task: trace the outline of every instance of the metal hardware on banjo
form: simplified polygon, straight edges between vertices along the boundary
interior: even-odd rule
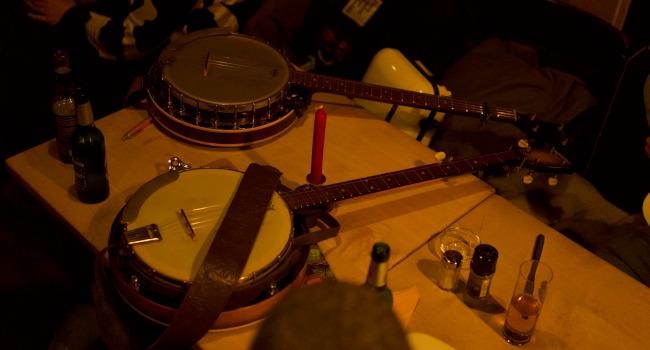
[[[152,180],[140,188],[129,200],[113,226],[109,243],[117,248],[109,251],[110,274],[118,292],[131,307],[145,316],[159,323],[168,324],[189,287],[202,262],[222,220],[243,173],[225,169],[195,169],[171,171]],[[225,310],[214,323],[213,329],[231,328],[256,321],[263,317],[283,294],[302,285],[307,269],[306,259],[307,253],[304,247],[296,247],[293,242],[293,215],[280,195],[275,192],[248,260]],[[155,224],[153,238],[142,241],[132,239],[143,235],[132,233],[142,231],[150,232],[151,224]],[[195,237],[195,241],[191,236],[180,213],[181,208],[186,213],[186,217]]]

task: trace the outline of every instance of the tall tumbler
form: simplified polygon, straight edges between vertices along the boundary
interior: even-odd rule
[[[517,345],[522,345],[528,343],[531,339],[539,316],[546,298],[548,286],[553,277],[552,269],[544,263],[536,260],[530,260],[522,263],[506,316],[506,320],[503,330],[503,334],[508,342]]]

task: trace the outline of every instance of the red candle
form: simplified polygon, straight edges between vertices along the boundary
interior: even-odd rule
[[[315,113],[315,117],[313,137],[311,172],[307,180],[312,184],[320,184],[323,182],[322,167],[324,143],[326,120],[326,114],[322,105]]]

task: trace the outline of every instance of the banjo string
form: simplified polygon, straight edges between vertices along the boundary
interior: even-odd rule
[[[186,211],[189,223],[195,231],[200,229],[209,228],[211,224],[220,219],[220,213],[227,207],[224,205],[210,205],[212,206],[207,206],[190,209]],[[161,232],[165,231],[170,233],[184,230],[179,210],[175,218],[168,218],[156,224]],[[269,210],[273,210],[274,205],[283,201],[283,198],[273,198],[269,204]]]
[[[260,64],[252,63],[243,63],[231,62],[220,60],[210,59],[207,61],[208,65],[216,66],[223,69],[228,69],[238,71],[253,71],[253,73],[268,73],[272,76],[276,74],[277,70],[276,68],[271,67]]]

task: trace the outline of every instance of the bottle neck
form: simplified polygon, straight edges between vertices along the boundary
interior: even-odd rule
[[[56,80],[56,93],[59,95],[72,96],[73,92],[73,81],[71,75],[68,73],[62,74],[56,73],[55,82]]]
[[[368,275],[366,281],[366,285],[378,289],[385,288],[387,284],[388,266],[388,262],[379,262],[371,259],[371,263],[369,268]]]
[[[91,126],[94,122],[94,118],[90,102],[86,102],[84,103],[80,103],[76,104],[76,113],[77,125],[82,126]]]
[[[63,74],[57,74],[59,73],[55,74],[55,80],[57,85],[62,86],[68,86],[72,84],[72,78],[70,74],[69,73]]]

